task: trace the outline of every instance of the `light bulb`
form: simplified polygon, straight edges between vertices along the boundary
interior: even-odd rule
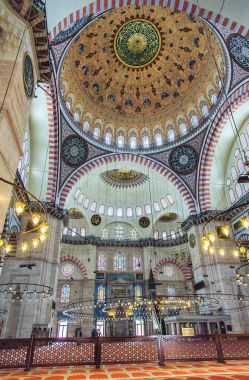
[[[26,251],[28,247],[28,243],[26,242],[22,242],[21,244],[21,248],[24,253]]]
[[[210,240],[213,244],[216,238],[216,236],[214,232],[209,232],[211,233],[207,233],[209,234],[207,235],[209,240]]]
[[[215,251],[215,247],[211,245],[210,245],[208,249],[209,254],[212,254],[213,255]]]
[[[234,249],[232,252],[235,258],[236,256],[236,259],[239,255],[239,250],[238,249]]]
[[[210,245],[210,244],[209,240],[205,237],[203,237],[202,240],[202,246],[205,251],[207,251]]]
[[[11,249],[11,245],[9,244],[8,243],[5,247],[6,254],[7,253],[9,253]]]
[[[219,247],[218,252],[221,256],[224,256],[225,252],[226,251],[222,248],[220,248]]]
[[[0,241],[0,247],[3,246],[4,242],[1,238]]]
[[[40,214],[32,214],[32,221],[34,226],[36,226],[39,222],[41,217]]]
[[[32,243],[34,248],[36,248],[37,247],[39,243],[39,239],[38,238],[34,238],[33,240],[32,238]]]
[[[26,205],[24,202],[16,202],[15,206],[15,210],[17,215],[20,215],[24,212]]]
[[[43,234],[45,234],[48,230],[49,227],[47,223],[45,222],[41,224],[40,228],[40,232]]]
[[[246,248],[242,246],[239,248],[239,250],[243,255],[246,251]]]
[[[243,217],[240,221],[243,226],[244,227],[248,229],[249,227],[249,217]]]
[[[225,225],[221,227],[222,234],[227,237],[229,236],[229,226],[227,225]]]
[[[40,241],[43,242],[46,240],[47,235],[45,233],[41,233],[40,236]]]

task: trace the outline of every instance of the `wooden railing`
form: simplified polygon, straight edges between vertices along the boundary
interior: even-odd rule
[[[0,368],[10,368],[19,367],[28,370],[32,367],[74,365],[92,364],[99,368],[102,364],[125,363],[158,362],[160,366],[165,364],[168,360],[183,360],[187,361],[204,360],[216,360],[222,364],[227,360],[249,359],[249,334],[234,334],[224,335],[214,334],[216,335],[200,335],[192,337],[174,336],[165,336],[121,337],[74,338],[36,338],[32,337],[29,339],[0,339]]]

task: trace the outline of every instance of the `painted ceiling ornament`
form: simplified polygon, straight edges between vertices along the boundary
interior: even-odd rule
[[[191,147],[186,145],[182,145],[172,151],[169,158],[170,165],[175,172],[179,174],[183,174],[184,175],[192,173],[196,168],[198,164],[198,155],[196,151]]]
[[[101,124],[98,137],[94,136],[93,129],[89,128],[85,134],[87,139],[94,145],[105,145],[108,150],[130,148],[129,131],[134,131],[137,136],[137,149],[141,150],[146,149],[142,143],[142,130],[146,125],[152,137],[157,124],[160,128],[172,119],[175,136],[180,137],[177,127],[177,120],[180,108],[187,120],[190,107],[198,104],[200,93],[205,97],[209,85],[216,89],[218,95],[219,91],[215,79],[218,74],[216,65],[206,48],[206,32],[211,40],[215,56],[220,63],[225,61],[224,54],[217,34],[207,24],[204,32],[202,19],[196,17],[191,21],[185,12],[174,12],[170,9],[156,6],[137,6],[133,5],[113,9],[97,17],[85,26],[69,44],[62,61],[59,70],[61,89],[60,95],[64,104],[62,112],[69,113],[72,128],[77,128],[74,116],[77,109],[81,109],[78,125],[83,125],[84,121],[90,117],[93,126],[97,123]],[[225,80],[225,65],[220,64],[221,81]],[[112,129],[112,141],[106,142],[106,134],[108,129]],[[124,131],[122,142],[118,146],[118,134],[120,130]],[[150,150],[154,151],[159,149],[151,143]],[[162,146],[170,141],[165,137]],[[66,103],[70,104],[70,111],[66,107]],[[191,133],[198,133],[197,127]]]
[[[166,213],[160,217],[159,222],[168,222],[172,221],[171,222],[177,218],[177,214],[175,213]]]
[[[141,217],[139,220],[139,224],[142,228],[146,228],[150,225],[150,221],[148,217]]]
[[[230,51],[233,58],[239,66],[248,71],[249,71],[249,39],[245,37],[238,34],[234,34],[230,36],[228,40],[229,46]]]
[[[101,219],[100,215],[96,214],[94,214],[91,218],[91,223],[95,226],[99,225],[101,223]]]
[[[88,148],[86,142],[80,137],[76,135],[71,135],[64,140],[62,144],[62,157],[64,162],[69,165],[75,167],[80,165],[84,163],[87,157],[88,153]]]
[[[140,172],[131,169],[125,168],[119,168],[121,169],[116,169],[108,171],[106,171],[100,174],[100,179],[101,177],[102,181],[108,184],[113,187],[120,188],[133,188],[142,184],[148,181],[148,176]]]
[[[28,97],[32,97],[33,96],[34,86],[34,76],[32,60],[28,54],[27,53],[24,59],[23,74],[23,79],[25,92]]]
[[[152,63],[157,57],[161,48],[161,37],[160,32],[156,26],[151,21],[144,19],[136,18],[125,22],[125,23],[120,26],[115,35],[113,44],[115,53],[119,61],[126,66],[137,69],[144,67]]]

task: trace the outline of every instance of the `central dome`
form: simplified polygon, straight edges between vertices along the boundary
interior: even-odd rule
[[[61,93],[66,106],[78,127],[94,142],[98,141],[107,145],[116,144],[122,148],[136,149],[139,144],[143,144],[143,138],[148,147],[148,141],[161,145],[188,133],[188,131],[197,127],[202,116],[206,116],[217,99],[225,73],[224,56],[218,37],[211,28],[200,19],[182,12],[174,11],[157,6],[131,6],[111,10],[95,19],[80,32],[69,46],[61,66]],[[209,51],[207,40],[212,44],[213,56]]]
[[[139,19],[134,19],[127,22],[120,27],[115,36],[114,45],[114,49],[117,56],[120,61],[125,65],[129,67],[136,68],[140,68],[148,65],[154,61],[158,55],[161,47],[161,39],[160,34],[155,25],[147,20]]]

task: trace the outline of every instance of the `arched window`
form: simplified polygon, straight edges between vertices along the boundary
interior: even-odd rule
[[[96,127],[95,126],[93,133],[94,140],[95,139],[99,139],[100,135],[100,129]]]
[[[171,237],[172,239],[176,239],[176,234],[174,230],[171,230]]]
[[[83,124],[83,131],[87,132],[88,130],[89,132],[89,122],[88,121],[84,121]]]
[[[248,144],[248,142],[244,133],[243,132],[240,136],[240,141],[243,149],[246,149]]]
[[[200,103],[200,109],[203,116],[207,116],[209,112],[209,109],[207,104],[203,99]]]
[[[156,230],[154,232],[154,239],[158,239],[159,237],[159,232],[160,231]]]
[[[26,130],[23,142],[22,148],[23,150],[23,154],[19,161],[18,166],[18,170],[22,180],[25,186],[27,185],[29,170],[29,144],[28,131]]]
[[[148,204],[146,204],[145,207],[145,214],[149,215],[150,213],[151,215],[151,206]]]
[[[133,258],[133,267],[135,271],[137,271],[142,270],[141,265],[141,256],[138,254],[136,254]]]
[[[77,232],[77,228],[76,227],[72,227],[71,232],[72,237],[76,237]]]
[[[236,192],[239,199],[242,195],[242,193],[243,195],[241,186],[238,182],[236,185]]]
[[[107,210],[107,215],[111,217],[114,215],[114,210],[112,206],[109,206]]]
[[[114,255],[114,270],[118,271],[122,271],[126,270],[126,257],[124,253],[123,252],[119,252]]]
[[[99,213],[100,215],[104,215],[105,209],[105,207],[102,203],[99,207]]]
[[[134,290],[135,299],[138,299],[142,297],[143,296],[142,287],[141,285],[135,285]]]
[[[182,136],[186,134],[187,132],[187,125],[185,123],[181,123],[179,126],[180,135]]]
[[[171,206],[172,205],[175,203],[175,202],[172,196],[173,195],[167,194],[166,196],[167,200]]]
[[[126,211],[126,216],[128,217],[132,217],[133,215],[133,211],[131,207],[128,207]]]
[[[217,94],[213,91],[211,92],[210,93],[210,99],[212,104],[215,104],[217,101]]]
[[[155,145],[157,146],[161,146],[163,142],[162,138],[162,134],[159,132],[155,134]]]
[[[154,202],[153,205],[153,207],[155,212],[159,212],[161,209],[158,202]]]
[[[106,262],[106,258],[105,254],[101,253],[100,255],[99,253],[98,260],[98,270],[105,270]]]
[[[112,140],[112,134],[109,132],[108,131],[105,135],[105,143],[109,145],[111,144]]]
[[[62,303],[66,303],[69,302],[70,298],[70,285],[66,284],[64,284],[61,289],[61,299],[60,299]]]
[[[237,180],[238,177],[236,169],[233,165],[233,167],[231,167],[231,176],[233,180]]]
[[[117,207],[117,212],[116,213],[118,217],[123,217],[123,210],[120,206],[118,209]]]
[[[163,208],[163,209],[167,208],[168,205],[166,199],[165,198],[161,198],[161,200],[160,201]]]
[[[240,155],[240,152],[238,148],[237,148],[234,153],[234,156],[237,157]]]
[[[175,133],[173,129],[169,129],[167,132],[167,138],[169,142],[173,142],[175,139]]]
[[[198,126],[199,122],[199,119],[197,114],[193,111],[194,112],[190,112],[190,122],[192,126],[193,128],[194,126],[194,128]]]
[[[231,204],[233,204],[235,201],[236,200],[234,192],[231,188],[229,191],[229,196]]]
[[[117,138],[117,143],[118,147],[124,147],[124,136],[123,135],[119,135]]]
[[[64,227],[63,230],[63,235],[67,235],[68,233],[68,227]]]
[[[245,166],[243,161],[241,160],[243,159],[239,159],[238,162],[238,169],[240,173],[243,173],[245,170]]]
[[[184,234],[183,230],[180,228],[178,228],[178,233],[180,237],[181,235],[181,238]]]
[[[150,139],[148,135],[144,135],[142,138],[142,144],[144,148],[148,148],[150,145]]]
[[[139,216],[137,217],[142,216],[142,208],[139,206],[137,206],[136,209],[136,216]]]
[[[167,240],[167,232],[165,231],[163,232],[162,233],[162,238],[163,240]]]
[[[109,230],[107,228],[103,228],[102,233],[102,239],[108,239],[109,237]]]
[[[77,201],[78,204],[82,204],[83,200],[85,195],[82,193],[79,197]]]
[[[231,185],[231,181],[230,178],[227,178],[226,183],[227,186],[230,186]]]
[[[119,240],[122,240],[124,237],[124,227],[120,225],[117,225],[115,228],[115,238]]]
[[[79,195],[81,190],[79,189],[77,189],[74,195],[74,199],[77,199]]]
[[[93,201],[90,208],[90,211],[95,212],[96,212],[97,206],[97,205],[96,201]]]
[[[78,122],[79,122],[80,117],[78,112],[75,112],[73,116],[75,121]]]
[[[105,300],[105,286],[103,285],[99,285],[97,291],[97,298],[99,302],[104,302]]]
[[[88,198],[87,197],[84,201],[83,206],[86,210],[88,208],[90,203],[90,199]]]
[[[136,149],[137,147],[137,140],[136,136],[131,136],[130,139],[130,148],[132,149]]]
[[[85,237],[86,235],[86,231],[85,227],[81,227],[80,230],[80,235],[81,237]]]

